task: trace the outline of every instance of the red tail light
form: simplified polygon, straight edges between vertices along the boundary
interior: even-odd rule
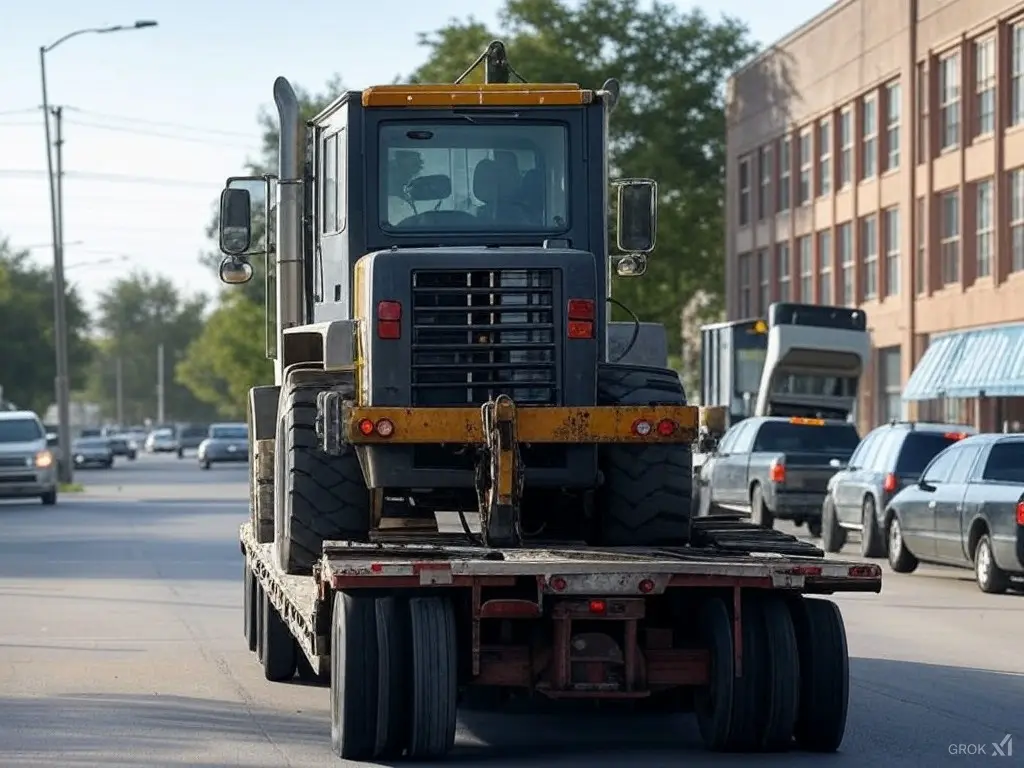
[[[1017,503],[1016,510],[1016,523],[1020,526],[1024,526],[1024,500]]]
[[[771,464],[769,470],[769,478],[773,483],[780,484],[784,483],[786,478],[786,469],[784,463],[776,459]]]
[[[677,431],[677,424],[673,421],[669,419],[662,419],[657,426],[657,432],[664,437],[670,437]]]
[[[967,438],[968,437],[967,433],[959,432],[953,432],[949,433],[945,433],[944,436],[945,438],[950,440],[959,441]]]
[[[593,614],[602,614],[606,613],[607,605],[605,600],[592,599],[589,603],[589,611]]]
[[[594,339],[595,304],[593,300],[587,299],[570,299],[567,304],[567,337],[574,339]]]
[[[394,301],[379,301],[377,307],[377,334],[379,339],[392,340],[399,339],[401,335],[402,306],[400,302]]]
[[[892,493],[898,489],[898,481],[897,476],[893,473],[888,473],[885,477],[883,483],[883,490],[888,493]]]

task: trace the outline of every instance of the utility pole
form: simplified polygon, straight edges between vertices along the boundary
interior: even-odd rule
[[[55,170],[51,178],[53,194],[54,270],[54,334],[56,357],[56,379],[55,383],[58,418],[59,447],[62,456],[71,456],[70,393],[66,307],[66,292],[64,258],[63,217],[63,154],[62,107],[54,107],[52,111],[55,128]],[[73,483],[73,465],[69,460],[59,464],[62,482]],[[50,118],[46,115],[47,124]]]
[[[115,371],[116,379],[116,415],[118,427],[123,430],[125,424],[124,415],[123,388],[123,374],[122,359],[119,355],[116,360],[116,367]]]
[[[157,349],[157,374],[158,378],[157,385],[157,424],[162,426],[165,422],[165,402],[164,379],[164,346],[161,342]]]

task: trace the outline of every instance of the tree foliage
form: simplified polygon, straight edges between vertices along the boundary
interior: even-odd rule
[[[157,417],[158,347],[164,346],[164,373],[165,415],[168,420],[203,420],[214,411],[173,379],[175,363],[202,330],[206,296],[184,297],[168,278],[137,272],[116,281],[100,295],[95,326],[101,337],[93,363],[87,392],[91,401],[98,403],[108,418],[117,416],[117,379],[120,366],[124,420],[134,423]]]
[[[43,415],[55,398],[56,358],[54,332],[54,293],[52,270],[33,264],[27,252],[14,252],[6,238],[0,237],[0,384],[3,388],[3,399]],[[78,295],[73,288],[66,292],[66,310],[70,383],[73,390],[83,386],[93,347],[88,338],[88,316]]]
[[[670,2],[639,3],[634,0],[506,0],[495,30],[473,19],[453,22],[420,38],[428,53],[427,61],[412,75],[415,82],[450,82],[460,75],[493,38],[504,39],[512,67],[529,82],[574,82],[597,89],[608,77],[616,77],[622,85],[621,99],[610,119],[612,166],[619,176],[655,178],[660,190],[658,248],[643,279],[618,279],[613,292],[644,320],[660,322],[670,329],[678,328],[680,310],[699,290],[712,297],[709,313],[720,307],[724,276],[723,259],[725,138],[724,85],[727,75],[756,50],[744,24],[731,18],[712,20],[700,10],[683,12]],[[480,81],[482,67],[472,77]],[[672,352],[679,353],[677,337]]]

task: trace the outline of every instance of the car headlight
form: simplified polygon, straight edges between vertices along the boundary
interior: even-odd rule
[[[52,453],[49,450],[39,451],[35,457],[35,466],[40,469],[50,468],[54,462]]]

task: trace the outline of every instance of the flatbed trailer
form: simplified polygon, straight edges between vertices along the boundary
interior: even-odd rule
[[[297,674],[331,680],[332,749],[345,759],[439,758],[453,748],[458,697],[471,686],[522,691],[550,698],[632,700],[649,710],[695,712],[705,746],[715,751],[762,752],[797,748],[822,752],[837,751],[844,736],[849,688],[849,664],[844,625],[837,604],[820,596],[841,592],[881,592],[881,572],[878,565],[825,559],[820,548],[732,517],[693,520],[689,547],[604,549],[569,543],[501,550],[474,545],[464,537],[440,535],[427,544],[326,542],[312,576],[287,576],[277,567],[271,544],[259,544],[249,523],[241,527],[245,591],[245,636],[270,681],[288,681]]]

